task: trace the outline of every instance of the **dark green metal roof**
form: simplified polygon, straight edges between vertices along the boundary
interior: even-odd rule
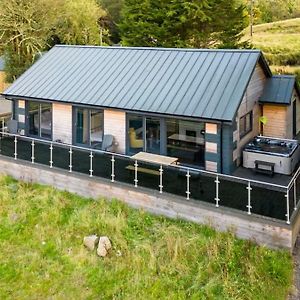
[[[262,103],[279,104],[283,104],[288,105],[291,103],[292,95],[293,91],[296,86],[296,83],[295,76],[291,75],[277,75],[267,79],[267,81],[262,95],[260,99],[261,104]]]
[[[67,46],[59,45],[54,47],[40,59],[5,91],[3,95],[8,98],[39,99],[58,101],[126,110],[188,117],[232,121],[238,108],[258,60],[262,61],[265,71],[270,72],[259,50],[226,50],[147,48],[110,47],[80,46]]]

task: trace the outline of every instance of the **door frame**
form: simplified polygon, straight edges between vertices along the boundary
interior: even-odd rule
[[[29,137],[36,138],[43,140],[53,140],[53,103],[49,101],[41,101],[29,100],[25,100],[25,135]],[[41,136],[41,105],[44,103],[51,104],[51,136],[52,137],[48,138]],[[39,104],[39,134],[37,135],[30,134],[29,114],[29,103],[31,102],[35,102]]]
[[[102,112],[103,116],[101,123],[101,125],[103,129],[103,136],[104,134],[104,110],[102,109],[97,108],[89,107],[78,105],[73,105],[72,108],[72,144],[75,145],[83,147],[87,147],[90,148],[91,146],[91,112],[92,110],[96,110]],[[77,109],[84,109],[88,110],[88,144],[78,143],[77,142]]]

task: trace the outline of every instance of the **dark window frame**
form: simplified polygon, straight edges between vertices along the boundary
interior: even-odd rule
[[[94,111],[98,111],[102,113],[102,118],[101,122],[102,130],[102,138],[103,140],[104,132],[104,109],[100,108],[94,108],[90,106],[76,105],[72,105],[72,144],[75,145],[83,147],[90,148],[94,145],[91,144],[91,122],[92,112]],[[88,112],[88,142],[86,143],[78,143],[77,140],[77,136],[76,129],[78,121],[77,116],[77,110],[79,109],[86,109]]]
[[[251,111],[240,117],[239,122],[239,134],[240,138],[243,138],[245,136],[253,130],[253,111]],[[250,119],[249,125],[250,125],[248,129],[247,127],[247,117],[251,118]],[[243,124],[244,129],[242,132],[241,128],[241,125]]]

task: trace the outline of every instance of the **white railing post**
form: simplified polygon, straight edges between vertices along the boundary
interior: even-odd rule
[[[111,182],[114,182],[115,174],[115,160],[114,155],[112,155],[111,162]]]
[[[31,145],[32,147],[31,151],[32,149],[31,161],[33,165],[34,163],[35,157],[34,154],[35,156],[35,152],[34,149],[35,151],[35,146],[34,139],[33,139]]]
[[[294,210],[297,210],[297,190],[296,183],[296,179],[294,179]]]
[[[49,147],[50,151],[50,161],[49,159],[50,168],[54,167],[53,166],[53,145],[51,141],[50,145],[50,149]]]
[[[135,170],[134,185],[136,188],[138,185],[138,163],[136,159],[135,161],[135,165],[134,163]]]
[[[286,216],[287,220],[286,223],[289,224],[290,224],[290,219],[289,204],[289,191],[288,188],[285,196],[286,198],[286,207],[287,211]]]
[[[163,168],[161,164],[159,170],[160,177],[159,192],[160,193],[162,193],[163,187]]]
[[[72,146],[70,146],[69,151],[69,172],[72,172],[72,152],[73,154],[72,150]]]
[[[14,141],[14,158],[16,161],[17,157],[17,136],[15,136]]]
[[[186,176],[187,180],[187,186],[186,195],[187,195],[186,199],[189,200],[190,198],[190,193],[191,195],[190,190],[190,177],[191,177],[189,169],[188,168]]]
[[[89,154],[90,160],[90,170],[89,168],[90,175],[88,176],[93,177],[93,153],[94,152],[90,151],[90,156]]]
[[[250,181],[248,181],[248,184],[246,188],[248,191],[248,205],[246,206],[248,209],[248,215],[251,215],[251,208],[252,210],[251,201],[251,193],[252,189]]]
[[[219,193],[219,185],[220,183],[218,175],[217,174],[215,182],[216,184],[216,188],[215,193],[216,191],[215,196],[216,194],[215,199],[216,203],[216,207],[219,207],[219,200],[220,202]]]

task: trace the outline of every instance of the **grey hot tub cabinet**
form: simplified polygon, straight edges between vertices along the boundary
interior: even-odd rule
[[[299,161],[300,155],[300,149],[299,145],[288,155],[284,154],[261,151],[259,150],[247,149],[247,145],[243,152],[243,166],[246,168],[250,168],[254,169],[256,160],[274,163],[275,164],[274,168],[274,172],[281,174],[290,175],[295,169]],[[280,139],[280,141],[294,142],[298,144],[298,142],[293,140],[286,140]],[[272,137],[268,139],[273,139]]]

